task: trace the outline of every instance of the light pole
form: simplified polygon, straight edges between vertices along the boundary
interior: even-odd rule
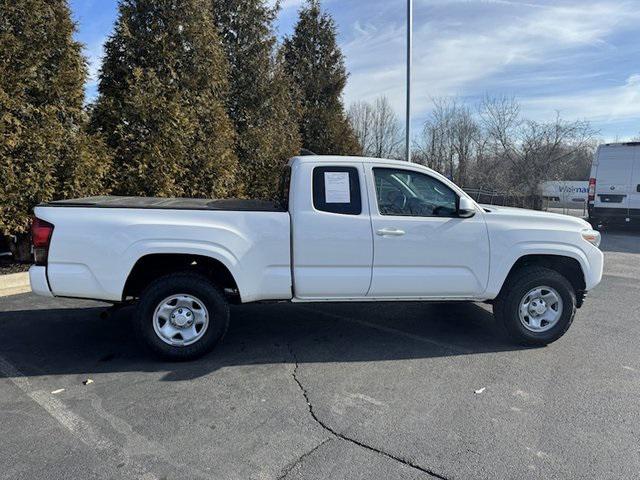
[[[412,52],[412,35],[413,9],[412,0],[407,0],[407,48],[406,71],[406,117],[405,140],[406,161],[411,162],[411,148],[410,144],[411,138],[411,76]]]

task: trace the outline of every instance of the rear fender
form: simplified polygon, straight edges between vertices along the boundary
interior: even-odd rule
[[[215,243],[187,241],[182,240],[178,242],[167,240],[147,240],[132,244],[126,251],[124,257],[124,268],[119,271],[122,277],[112,284],[118,285],[118,289],[108,293],[116,295],[121,300],[125,284],[129,275],[138,261],[143,257],[155,254],[175,254],[196,255],[208,257],[221,262],[229,271],[234,278],[238,287],[239,292],[241,299],[246,291],[246,286],[238,259],[231,250],[221,245]]]

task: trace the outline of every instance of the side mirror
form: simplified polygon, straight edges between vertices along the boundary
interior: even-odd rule
[[[466,197],[459,197],[459,203],[458,207],[457,216],[461,218],[469,218],[474,216],[476,212],[475,204],[471,200]]]

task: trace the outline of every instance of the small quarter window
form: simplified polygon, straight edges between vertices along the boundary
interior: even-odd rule
[[[326,167],[316,167],[313,171],[313,201],[315,209],[326,212],[351,215],[358,215],[362,213],[361,192],[358,171],[355,167],[328,166]]]

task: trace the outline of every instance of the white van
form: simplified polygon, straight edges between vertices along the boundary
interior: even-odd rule
[[[554,208],[575,209],[584,210],[586,206],[588,197],[588,180],[582,181],[545,181],[541,183],[541,190],[545,206],[548,208]]]
[[[640,142],[631,142],[627,143],[615,143],[599,145],[591,170],[589,185],[588,205],[589,219],[593,226],[611,224],[640,224]]]

